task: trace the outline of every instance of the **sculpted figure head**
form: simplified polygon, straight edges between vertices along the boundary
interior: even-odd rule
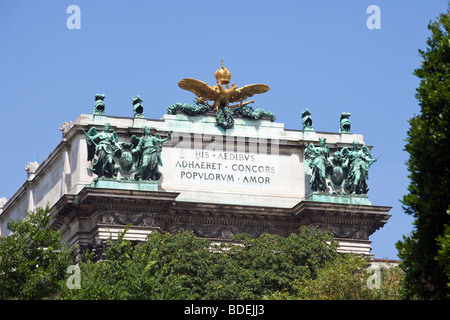
[[[150,127],[146,126],[145,126],[143,130],[144,136],[146,136],[150,135]]]

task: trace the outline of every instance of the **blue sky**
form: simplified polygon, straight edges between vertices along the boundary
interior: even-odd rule
[[[272,87],[269,92],[256,97],[254,106],[269,110],[289,129],[302,129],[301,113],[306,107],[311,111],[316,131],[338,132],[340,112],[351,112],[352,133],[363,134],[366,143],[373,146],[372,155],[382,157],[370,168],[369,198],[374,205],[393,206],[388,224],[371,236],[373,252],[376,258],[398,258],[394,243],[412,230],[412,219],[403,212],[400,201],[409,183],[405,162],[409,155],[403,151],[409,119],[420,110],[414,95],[420,81],[411,73],[422,63],[417,49],[425,49],[428,35],[427,23],[447,10],[447,0],[418,0],[268,1],[261,0],[199,1],[86,1],[79,0],[32,1],[0,1],[0,197],[10,198],[26,179],[25,165],[31,161],[42,162],[61,140],[60,125],[65,121],[73,121],[82,113],[93,113],[95,93],[105,93],[107,115],[132,117],[132,96],[141,95],[147,118],[159,119],[171,104],[178,102],[192,103],[194,95],[178,88],[177,81],[189,76],[213,84],[213,72],[220,67],[221,58],[233,74],[232,80],[238,84],[263,83]],[[81,11],[81,29],[68,30],[66,22],[70,15],[66,11],[69,5],[78,5]],[[381,29],[369,29],[365,23],[372,14],[365,12],[371,4],[380,7]]]

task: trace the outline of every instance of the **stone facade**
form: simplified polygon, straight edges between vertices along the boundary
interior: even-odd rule
[[[325,137],[332,155],[334,150],[352,146],[353,141],[364,144],[362,135],[345,133],[331,133],[285,129],[283,124],[264,120],[252,120],[236,117],[233,128],[223,131],[216,126],[214,115],[191,117],[183,114],[165,115],[159,120],[140,118],[127,118],[82,114],[75,121],[62,124],[63,139],[43,163],[33,166],[33,171],[19,190],[0,209],[0,233],[8,235],[7,220],[23,218],[28,210],[49,205],[55,229],[61,230],[63,238],[69,245],[79,244],[81,248],[98,248],[100,253],[110,235],[114,236],[128,224],[132,224],[127,236],[129,240],[142,241],[149,232],[167,232],[176,233],[190,229],[195,235],[219,241],[228,241],[232,235],[245,232],[253,236],[270,233],[286,236],[305,225],[331,230],[341,245],[341,250],[370,254],[370,235],[385,224],[389,218],[390,207],[372,205],[366,196],[326,197],[312,193],[308,185],[310,174],[304,167],[304,153],[307,143],[318,144],[319,137]],[[123,143],[128,141],[132,135],[141,136],[145,125],[163,137],[173,130],[171,139],[164,143],[162,154],[161,179],[149,187],[143,187],[140,183],[126,180],[99,183],[90,169],[91,161],[87,161],[86,132],[94,125],[99,131],[107,121]]]

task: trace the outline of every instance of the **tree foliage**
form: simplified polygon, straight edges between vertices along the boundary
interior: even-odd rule
[[[410,181],[408,189],[408,194],[404,196],[402,201],[405,212],[414,217],[414,229],[410,236],[403,236],[403,240],[397,243],[399,255],[403,262],[402,266],[406,273],[405,291],[410,295],[418,295],[423,298],[440,299],[450,297],[449,284],[449,260],[448,256],[449,238],[443,235],[450,233],[449,227],[450,181],[449,177],[450,155],[449,149],[450,105],[450,16],[446,14],[441,14],[436,21],[432,22],[428,25],[431,35],[427,40],[427,51],[419,50],[419,54],[423,59],[421,67],[415,70],[414,74],[421,79],[416,95],[421,109],[420,114],[409,120],[410,126],[405,150],[411,155],[407,163]]]
[[[364,287],[369,276],[365,271],[370,261],[366,258],[339,254],[336,249],[337,245],[330,234],[305,227],[287,238],[266,234],[254,239],[242,234],[236,238],[234,244],[215,244],[208,240],[196,238],[191,231],[175,235],[155,233],[148,236],[147,241],[134,246],[121,235],[117,241],[112,241],[106,252],[106,260],[95,263],[88,261],[80,263],[82,278],[80,290],[61,289],[58,299],[187,299],[192,300],[203,299],[207,300],[270,299],[396,299],[400,298],[398,289],[401,277],[400,273],[392,271],[386,274],[386,281],[381,290],[370,290]]]
[[[369,258],[351,253],[340,255],[326,262],[324,266],[319,269],[316,276],[311,279],[305,278],[296,279],[293,284],[294,293],[281,292],[277,292],[266,298],[273,299],[320,300],[395,300],[403,298],[400,291],[400,285],[403,278],[403,273],[399,267],[379,268],[379,274],[372,274],[369,269],[370,263]],[[374,284],[372,279],[375,276],[379,277],[379,288]],[[370,287],[367,283],[372,283]]]
[[[176,235],[155,233],[149,235],[147,241],[134,246],[124,238],[125,232],[121,233],[117,241],[111,241],[105,253],[106,259],[97,263],[88,260],[79,264],[81,271],[81,290],[70,290],[61,285],[60,299],[258,299],[277,291],[293,292],[292,284],[297,278],[312,278],[327,260],[337,256],[336,246],[331,235],[306,227],[300,229],[299,233],[286,238],[274,235],[263,235],[257,238],[252,238],[242,235],[238,244],[215,244],[208,240],[196,238],[191,231]]]
[[[175,235],[157,232],[150,234],[145,242],[135,244],[125,239],[129,226],[114,239],[109,237],[104,259],[95,263],[95,252],[86,251],[78,264],[80,280],[78,289],[68,285],[71,274],[66,273],[72,262],[69,249],[61,244],[60,234],[49,227],[50,218],[47,210],[38,209],[23,220],[8,224],[12,234],[0,239],[0,299],[44,299],[51,298],[69,300],[127,300],[150,299],[154,300],[187,299],[191,300],[260,299],[397,299],[401,275],[386,276],[386,286],[392,290],[368,290],[364,286],[369,275],[365,271],[370,262],[367,258],[339,254],[332,234],[313,228],[301,227],[298,232],[287,237],[265,234],[254,239],[244,234],[235,237],[233,243],[214,243],[210,240],[196,238],[192,232],[185,232]]]
[[[50,219],[48,206],[46,209],[39,208],[32,212],[29,212],[26,218],[16,222],[11,220],[7,225],[12,234],[5,237],[0,237],[0,299],[42,299],[50,297],[58,292],[59,281],[66,278],[66,271],[71,262],[70,250],[65,246],[60,244],[61,237],[60,232],[52,230],[49,225]]]
[[[278,291],[294,293],[293,283],[296,279],[303,278],[311,279],[316,276],[319,269],[329,260],[337,257],[337,245],[331,234],[318,231],[320,230],[301,227],[298,232],[287,237],[265,234],[256,238],[244,237],[241,245],[226,246],[220,257],[221,263],[216,265],[213,281],[209,283],[204,298],[209,299],[259,299]]]

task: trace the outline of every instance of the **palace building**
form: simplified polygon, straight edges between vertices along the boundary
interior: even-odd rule
[[[143,241],[150,232],[178,233],[187,230],[214,241],[229,241],[234,234],[246,233],[255,237],[265,233],[287,236],[305,225],[331,231],[340,245],[339,251],[371,255],[371,242],[368,237],[388,221],[390,207],[373,205],[367,195],[366,176],[371,164],[370,147],[366,147],[362,135],[350,132],[349,113],[341,117],[342,129],[335,133],[314,131],[309,111],[303,114],[303,130],[285,130],[284,124],[275,122],[271,113],[264,110],[251,108],[241,96],[210,105],[206,101],[217,97],[206,94],[202,97],[197,88],[198,101],[192,105],[182,104],[171,105],[161,119],[148,119],[143,116],[142,98],[136,96],[133,100],[134,118],[107,116],[103,95],[96,95],[94,114],[81,114],[74,122],[66,122],[61,126],[62,140],[41,164],[30,163],[27,170],[28,178],[11,198],[0,202],[0,234],[8,235],[7,221],[24,218],[28,211],[49,205],[53,228],[61,231],[62,239],[70,245],[78,244],[80,248],[104,248],[105,240],[132,224],[126,235],[128,240]],[[232,90],[242,93],[234,84],[230,89],[222,73],[215,90],[220,87],[234,97]],[[268,87],[257,87],[250,95],[267,91]],[[179,84],[184,90],[190,85],[188,80]],[[241,101],[236,107],[227,105],[234,100]]]

